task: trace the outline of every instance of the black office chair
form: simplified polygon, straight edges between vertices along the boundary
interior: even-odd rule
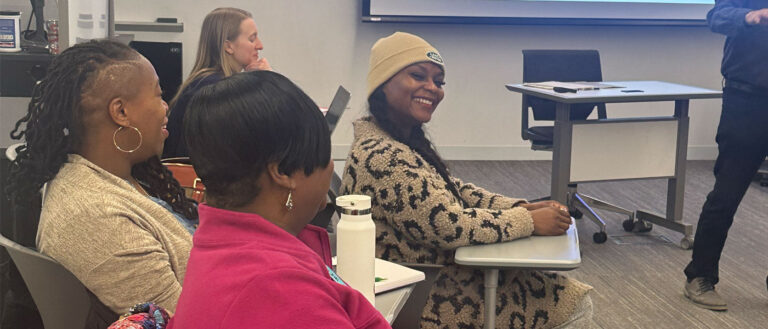
[[[600,58],[597,50],[523,50],[523,82],[561,81],[565,82],[588,81],[594,82],[602,81]],[[644,222],[634,223],[634,212],[582,194],[577,193],[577,184],[568,184],[569,189],[567,205],[573,217],[579,219],[585,214],[600,227],[600,231],[593,234],[593,240],[597,243],[602,243],[606,241],[605,222],[592,208],[596,208],[627,215],[629,218],[623,222],[624,230],[645,232],[651,230],[651,224]],[[555,102],[531,96],[523,95],[522,100],[522,122],[521,132],[523,140],[531,140],[531,149],[552,151],[554,136],[554,126],[535,126],[529,127],[529,107],[535,120],[555,121]],[[594,103],[590,104],[575,104],[571,106],[570,120],[586,120],[596,107],[598,111],[598,119],[606,119],[606,107],[604,103]]]

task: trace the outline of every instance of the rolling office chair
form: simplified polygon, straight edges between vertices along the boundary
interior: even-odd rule
[[[565,82],[588,81],[594,82],[602,80],[600,58],[597,50],[523,50],[523,82],[561,81]],[[648,232],[652,227],[650,223],[634,221],[634,212],[582,194],[577,192],[577,184],[569,184],[567,205],[573,217],[579,219],[585,214],[601,228],[593,236],[594,243],[602,243],[606,241],[605,222],[592,208],[596,208],[626,215],[628,219],[623,222],[624,230],[631,231]],[[529,107],[533,113],[534,120],[554,121],[556,104],[552,101],[530,96],[522,95],[522,122],[521,132],[523,140],[531,140],[531,149],[552,151],[554,136],[554,126],[535,126],[529,127]],[[604,103],[572,104],[570,120],[586,120],[596,107],[598,111],[598,119],[606,119],[606,107]]]
[[[12,259],[17,266],[39,310],[46,329],[85,328],[91,315],[95,298],[78,279],[56,261],[38,252],[14,242],[4,236],[0,235],[0,245],[6,248]],[[113,315],[112,321],[117,320],[117,315]]]
[[[0,247],[0,327],[40,329],[44,328],[40,314],[28,289],[16,266],[5,248]],[[6,192],[6,186],[10,171],[11,162],[6,155],[7,148],[0,148],[0,234],[9,237],[23,245],[34,245],[37,222],[29,219],[33,218],[39,214],[40,208],[34,209],[32,207],[18,208]]]
[[[757,173],[757,177],[759,181],[760,186],[764,186],[762,187],[768,186],[768,167],[764,166],[759,169]]]

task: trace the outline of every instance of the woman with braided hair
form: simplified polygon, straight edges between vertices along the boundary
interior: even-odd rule
[[[484,326],[483,272],[455,264],[453,257],[456,248],[469,245],[499,243],[533,235],[562,235],[572,222],[564,205],[551,201],[531,203],[491,192],[453,177],[425,134],[423,127],[431,118],[444,96],[445,65],[438,51],[422,38],[408,33],[397,32],[377,41],[371,49],[367,86],[369,109],[372,116],[354,122],[354,139],[346,164],[340,194],[364,194],[372,197],[372,216],[376,226],[377,257],[397,262],[443,265],[436,277],[421,316],[420,328],[480,328]],[[592,304],[588,285],[556,274],[535,271],[509,270],[499,272],[496,317],[498,328],[592,328]]]
[[[118,314],[124,313],[136,302],[152,301],[173,312],[179,296],[192,243],[190,222],[197,220],[196,204],[185,198],[183,190],[159,161],[167,131],[167,104],[163,101],[155,70],[145,58],[127,46],[109,41],[93,41],[73,46],[54,58],[46,76],[34,89],[28,112],[16,125],[11,137],[25,140],[25,145],[17,148],[18,156],[12,165],[9,191],[16,204],[37,202],[40,189],[45,185],[42,210],[37,235],[37,248],[43,253],[55,259],[71,272],[105,305]],[[102,319],[107,324],[116,319]]]

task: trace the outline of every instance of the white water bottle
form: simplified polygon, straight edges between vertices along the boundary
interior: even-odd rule
[[[362,195],[348,195],[337,197],[336,204],[341,213],[340,220],[337,226],[337,274],[349,285],[363,294],[371,304],[375,305],[374,285],[375,281],[375,226],[371,214],[371,197]]]

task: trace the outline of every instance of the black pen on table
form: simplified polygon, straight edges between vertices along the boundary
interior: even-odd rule
[[[577,89],[568,88],[564,87],[553,87],[553,91],[559,93],[576,93],[577,91]]]

